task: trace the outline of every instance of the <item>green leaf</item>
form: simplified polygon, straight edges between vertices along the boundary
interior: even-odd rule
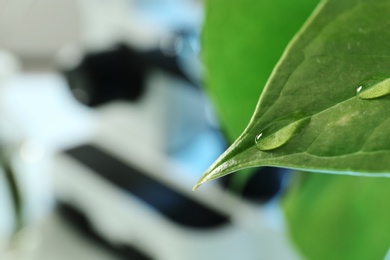
[[[287,44],[303,24],[320,0],[299,0],[295,1],[275,0],[213,0],[205,2],[206,16],[202,36],[202,46],[203,50],[202,57],[207,70],[206,89],[213,102],[223,129],[228,138],[232,142],[242,133],[250,119],[263,87]]]
[[[284,198],[283,204],[290,235],[304,256],[308,259],[326,260],[330,259],[334,260],[383,259],[390,247],[390,208],[386,198],[390,197],[390,178],[371,178],[324,174],[307,173],[299,176],[300,177],[289,190],[288,196]]]
[[[202,57],[207,69],[206,89],[217,111],[219,121],[225,135],[231,144],[239,136],[247,124],[258,100],[261,90],[285,47],[307,18],[320,0],[300,0],[296,1],[274,0],[243,0],[239,1],[231,0],[214,0],[205,2],[206,8],[206,14],[202,40],[203,48]],[[232,183],[244,183],[249,175],[241,172],[233,177]]]
[[[390,1],[348,0],[329,0],[321,3],[309,20],[289,45],[266,85],[250,123],[241,135],[233,144],[205,173],[195,188],[205,181],[217,178],[243,168],[266,165],[327,172],[368,175],[376,174],[388,176],[390,171],[390,129],[390,97],[385,90],[377,90],[373,93],[383,93],[380,97],[369,99],[359,97],[360,93],[379,86],[388,86],[385,82],[390,75],[390,5]],[[274,144],[276,148],[267,150],[255,147],[257,143],[268,136],[274,134],[274,142],[284,140],[282,145]],[[290,130],[298,121],[311,121],[298,131]]]

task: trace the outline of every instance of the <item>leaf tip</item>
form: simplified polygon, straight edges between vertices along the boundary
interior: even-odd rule
[[[202,184],[208,181],[214,179],[212,178],[214,169],[214,165],[213,164],[210,168],[206,170],[202,176],[198,181],[194,187],[193,187],[192,191],[196,191]]]
[[[221,177],[231,173],[239,169],[243,168],[238,161],[234,158],[234,154],[232,155],[236,149],[240,146],[241,153],[243,149],[241,143],[243,139],[239,138],[205,171],[192,190],[193,191],[197,190],[202,184],[207,182]]]
[[[198,181],[194,187],[193,187],[192,191],[196,191],[201,185],[209,180],[209,173],[207,170],[203,175]]]
[[[193,193],[194,192],[200,187],[201,183],[197,183],[192,189]]]

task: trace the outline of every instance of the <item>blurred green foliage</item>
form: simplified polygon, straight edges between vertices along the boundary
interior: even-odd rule
[[[383,259],[390,247],[390,208],[386,199],[390,197],[390,178],[373,178],[312,173],[305,173],[300,175],[299,176],[285,198],[284,205],[291,236],[300,249],[308,259],[329,260]]]
[[[230,140],[234,141],[242,132],[248,123],[256,105],[261,92],[273,68],[282,54],[285,47],[313,10],[319,0],[301,0],[297,1],[275,0],[243,0],[239,1],[229,0],[210,0],[205,2],[206,8],[206,16],[203,34],[203,59],[206,66],[206,82],[207,90],[213,101],[223,129]]]

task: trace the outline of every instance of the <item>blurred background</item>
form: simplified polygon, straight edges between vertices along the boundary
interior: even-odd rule
[[[201,0],[0,0],[0,232],[0,259],[64,260],[69,259],[160,259],[164,260],[187,259],[299,259],[286,234],[283,217],[278,204],[278,197],[285,182],[283,170],[260,169],[274,174],[251,179],[250,185],[245,179],[224,178],[202,186],[197,192],[190,191],[202,173],[226,148],[228,144],[215,116],[212,104],[203,90],[205,72],[201,60],[201,34],[204,10]]]

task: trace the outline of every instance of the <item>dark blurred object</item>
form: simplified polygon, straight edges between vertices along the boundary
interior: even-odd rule
[[[143,91],[145,70],[139,54],[123,45],[119,45],[116,49],[98,53],[86,55],[80,65],[72,70],[64,72],[74,95],[80,102],[90,106],[96,106],[107,102],[114,99],[119,99],[137,100],[141,95]]]
[[[230,203],[216,202],[221,195],[226,195],[221,189],[207,190],[209,196],[202,197],[178,187],[179,183],[167,176],[170,170],[176,176],[175,167],[170,167],[161,162],[155,167],[146,167],[133,162],[132,160],[140,162],[143,156],[149,157],[148,153],[136,155],[131,159],[127,148],[119,150],[127,156],[122,156],[106,147],[100,139],[100,144],[91,143],[72,148],[68,150],[56,159],[56,192],[61,216],[75,224],[77,228],[97,242],[114,250],[119,254],[131,259],[132,254],[142,258],[133,259],[149,259],[142,254],[145,252],[154,259],[161,259],[165,260],[178,259],[200,260],[217,259],[236,260],[241,256],[245,259],[256,259],[257,249],[245,246],[250,242],[241,234],[247,231],[231,217]],[[248,213],[257,209],[248,204]],[[124,248],[129,252],[123,253]],[[253,239],[252,235],[248,239]]]
[[[65,220],[70,224],[75,227],[77,231],[91,240],[98,245],[112,252],[121,259],[134,260],[152,260],[152,258],[148,256],[143,252],[141,252],[137,249],[128,245],[118,246],[120,245],[113,245],[109,243],[95,231],[92,225],[86,216],[75,208],[69,204],[59,202],[57,208],[57,210],[63,218]]]
[[[119,187],[120,189],[133,195],[140,199],[145,203],[153,208],[169,220],[181,225],[188,227],[202,229],[218,228],[229,223],[228,217],[184,195],[164,184],[131,166],[126,164],[118,159],[98,148],[90,145],[85,145],[66,151],[67,155],[83,164],[108,181]]]
[[[268,201],[273,198],[282,190],[283,186],[283,180],[286,175],[288,170],[282,168],[270,167],[260,167],[251,172],[242,173],[238,172],[234,174],[249,174],[248,178],[246,179],[245,183],[239,184],[243,186],[234,185],[235,177],[233,174],[221,178],[221,184],[229,191],[246,199],[251,201],[263,203]]]
[[[136,101],[142,96],[145,86],[145,78],[150,70],[155,68],[160,69],[184,80],[192,85],[196,85],[178,64],[178,55],[180,52],[181,41],[179,36],[172,36],[173,38],[161,48],[144,52],[137,51],[126,45],[122,44],[111,50],[86,55],[77,67],[64,72],[74,96],[81,102],[89,106],[94,107],[108,102],[114,100],[121,100]]]

